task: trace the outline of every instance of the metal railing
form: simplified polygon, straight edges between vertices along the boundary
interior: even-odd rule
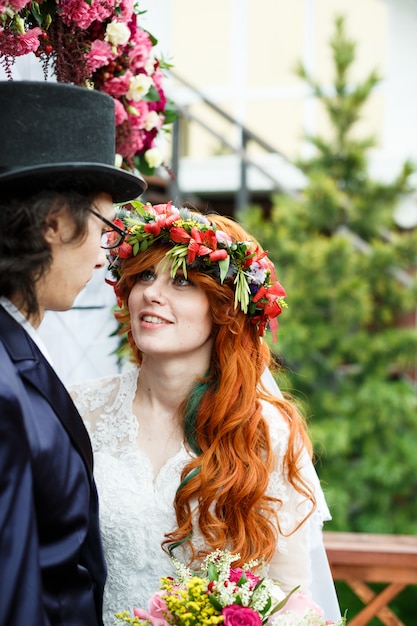
[[[189,89],[199,102],[204,103],[213,112],[235,129],[238,140],[235,144],[229,141],[219,132],[205,120],[191,112],[189,107],[176,103],[176,108],[179,115],[173,126],[172,169],[177,175],[177,179],[172,183],[173,196],[181,200],[182,194],[178,181],[178,173],[181,166],[180,161],[180,146],[181,128],[183,124],[191,122],[196,124],[202,128],[214,138],[218,140],[222,147],[227,149],[239,159],[239,186],[236,191],[235,202],[235,210],[238,215],[248,206],[250,199],[250,190],[248,184],[248,169],[252,168],[258,171],[270,182],[271,190],[281,192],[293,197],[297,195],[296,191],[286,186],[273,174],[255,159],[248,155],[248,146],[251,142],[268,154],[278,155],[284,162],[293,165],[289,158],[274,146],[270,144],[232,116],[207,97],[204,93],[170,69],[170,74],[180,85]]]
[[[388,605],[403,589],[410,585],[417,585],[417,537],[406,535],[393,535],[362,533],[325,532],[324,537],[326,549],[334,580],[346,582],[356,596],[360,599],[364,606],[356,615],[350,615],[348,610],[347,618],[348,626],[367,626],[376,617],[386,626],[412,626],[411,622],[405,625]],[[385,586],[377,592],[368,585],[374,583],[381,583]],[[343,612],[345,607],[341,607]]]

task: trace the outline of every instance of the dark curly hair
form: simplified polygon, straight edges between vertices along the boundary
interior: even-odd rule
[[[11,198],[0,201],[0,295],[10,298],[17,293],[23,302],[25,315],[36,315],[39,311],[36,284],[49,268],[52,262],[51,249],[44,236],[46,227],[54,223],[54,217],[63,210],[69,211],[74,223],[74,232],[70,241],[80,239],[87,233],[87,222],[95,194],[83,195],[77,192],[41,191],[31,196]]]

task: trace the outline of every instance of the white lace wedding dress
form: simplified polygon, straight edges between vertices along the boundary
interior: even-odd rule
[[[132,403],[136,389],[138,370],[134,368],[119,375],[75,385],[70,390],[76,404],[85,421],[91,437],[94,454],[94,472],[99,494],[101,529],[108,570],[104,601],[104,626],[114,626],[114,612],[125,610],[132,611],[134,607],[146,608],[148,599],[158,589],[160,578],[173,572],[172,563],[160,546],[165,533],[176,527],[173,501],[180,479],[181,470],[191,457],[184,444],[155,477],[149,458],[140,446],[140,424],[147,416],[132,416]],[[318,498],[318,509],[307,523],[287,538],[281,536],[273,562],[269,566],[268,575],[281,582],[287,591],[299,584],[308,589],[317,576],[313,570],[313,579],[306,564],[311,562],[310,553],[318,548],[322,550],[321,529],[323,519],[328,519],[328,511],[311,462],[305,455],[305,474],[316,483]],[[283,533],[290,532],[305,515],[309,504],[283,480],[281,461],[287,445],[288,428],[278,411],[268,403],[263,403],[265,416],[270,426],[271,436],[277,459],[276,470],[271,474],[270,492],[284,501],[280,516]],[[330,594],[334,594],[334,611],[338,611],[333,584],[327,573],[326,580],[320,586],[320,592],[326,586],[326,600]],[[328,566],[324,553],[324,561],[320,565],[320,577]],[[327,619],[335,619],[335,612],[326,611]],[[202,539],[195,535],[196,542]],[[181,559],[181,552],[175,555]],[[321,604],[320,598],[314,597]]]

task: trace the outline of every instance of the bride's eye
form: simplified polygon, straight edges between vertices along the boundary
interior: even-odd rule
[[[137,279],[137,281],[147,282],[151,281],[155,279],[155,274],[153,270],[147,269],[138,274]]]
[[[177,274],[174,278],[174,283],[175,285],[180,287],[192,285],[193,283],[189,280],[184,277],[185,276],[181,274]]]

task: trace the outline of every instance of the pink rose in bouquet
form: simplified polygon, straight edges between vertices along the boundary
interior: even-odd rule
[[[249,588],[252,590],[260,582],[260,578],[249,571],[245,571],[241,568],[231,568],[229,575],[229,580],[233,582],[238,583],[242,578],[243,575],[248,582],[249,580]]]
[[[164,592],[156,592],[150,599],[148,603],[148,610],[145,610],[137,608],[134,609],[134,615],[142,620],[146,620],[150,622],[152,626],[169,626],[168,622],[164,619],[168,611],[164,597]]]
[[[268,619],[268,626],[329,626],[334,625],[334,622],[324,621],[324,612],[321,607],[316,604],[311,598],[301,591],[294,591],[286,602],[284,606]],[[337,624],[340,626],[345,626],[345,620],[343,619]]]
[[[295,591],[290,597],[283,608],[278,611],[278,615],[289,611],[293,611],[295,613],[299,616],[303,616],[308,611],[314,611],[318,617],[322,617],[324,614],[324,612],[311,598],[301,591]]]
[[[224,626],[262,626],[262,621],[260,615],[250,607],[246,607],[234,604],[223,608],[222,613],[224,617]]]

